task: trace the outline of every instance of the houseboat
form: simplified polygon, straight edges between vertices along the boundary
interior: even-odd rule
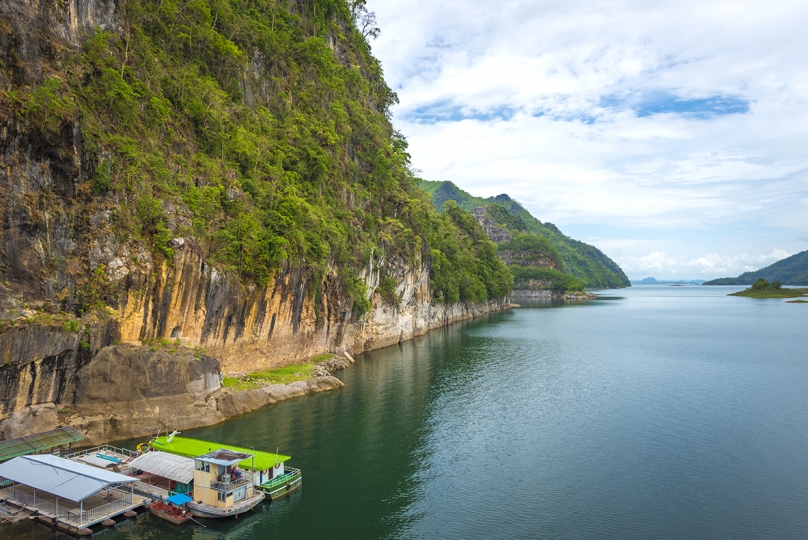
[[[236,516],[252,509],[265,498],[264,493],[256,489],[250,479],[245,477],[238,467],[238,463],[253,458],[250,454],[224,449],[219,449],[194,458],[194,480],[193,501],[187,503],[188,508],[194,516],[206,518],[218,518]]]
[[[148,448],[187,457],[194,458],[216,450],[229,450],[234,452],[247,454],[251,457],[240,462],[237,466],[238,471],[245,477],[249,479],[255,489],[264,493],[270,501],[280,498],[302,487],[302,475],[300,470],[284,465],[292,457],[275,453],[176,436],[176,433],[171,435],[154,438],[149,441]]]

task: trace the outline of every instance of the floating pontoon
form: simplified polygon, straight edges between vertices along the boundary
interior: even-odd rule
[[[21,509],[46,519],[61,528],[75,533],[86,534],[89,527],[130,511],[142,505],[145,498],[134,493],[134,485],[138,479],[51,455],[29,455],[16,457],[0,464],[0,476],[11,484],[0,491],[0,499]]]

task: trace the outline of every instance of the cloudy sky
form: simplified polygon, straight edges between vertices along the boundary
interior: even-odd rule
[[[631,278],[708,278],[732,275],[764,266],[808,247],[808,22],[808,3],[801,1],[611,1],[369,0],[383,33],[372,45],[374,54],[381,59],[388,84],[397,91],[401,104],[394,109],[396,127],[408,137],[414,165],[427,179],[452,181],[474,195],[485,196],[507,193],[524,204],[538,219],[555,223],[568,235],[592,243],[616,260]]]

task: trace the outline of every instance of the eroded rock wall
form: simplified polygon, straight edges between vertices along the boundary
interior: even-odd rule
[[[372,307],[369,313],[360,318],[355,317],[340,290],[334,269],[321,281],[321,304],[316,306],[315,286],[304,272],[286,266],[268,287],[260,288],[219,272],[208,264],[186,242],[179,246],[172,265],[157,270],[153,288],[128,290],[117,313],[123,341],[135,341],[161,338],[174,339],[189,347],[201,347],[218,358],[225,373],[252,371],[286,364],[323,353],[344,350],[356,353],[397,343],[422,334],[432,329],[479,316],[485,313],[508,308],[507,300],[478,305],[457,304],[450,306],[433,303],[429,287],[429,267],[412,268],[379,258],[372,259],[361,276],[368,287]],[[398,306],[387,303],[375,292],[382,270],[397,279]]]

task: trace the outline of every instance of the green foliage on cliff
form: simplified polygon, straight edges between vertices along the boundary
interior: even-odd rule
[[[513,279],[507,268],[497,256],[497,246],[489,240],[472,215],[450,201],[446,204],[443,218],[429,236],[432,260],[431,282],[438,300],[447,303],[454,303],[460,300],[465,301],[480,302],[488,299],[501,298],[511,293]]]
[[[489,215],[505,229],[532,233],[548,239],[558,251],[561,271],[574,276],[587,288],[606,288],[629,287],[630,283],[627,277],[617,264],[595,247],[573,239],[565,235],[552,223],[540,221],[531,215],[525,208],[505,194],[485,199],[473,196],[455,186],[452,182],[426,181],[421,180],[420,186],[430,194],[435,205],[440,209],[445,205],[446,201],[456,201],[460,207],[470,211],[480,207],[488,207]]]
[[[768,281],[779,281],[788,285],[808,285],[808,251],[804,251],[779,261],[767,267],[756,271],[746,272],[735,278],[722,278],[705,282],[704,285],[749,285],[762,278]]]
[[[389,276],[382,276],[380,280],[377,291],[384,300],[388,303],[398,307],[401,301],[401,297],[396,292],[397,283],[395,279]]]
[[[354,26],[347,0],[315,0],[291,3],[261,0],[128,0],[117,7],[122,28],[119,33],[99,31],[87,37],[79,52],[66,51],[62,69],[36,86],[3,92],[4,108],[55,145],[72,137],[73,125],[79,128],[85,155],[95,171],[78,190],[89,203],[113,206],[120,239],[146,243],[158,257],[172,259],[172,237],[196,237],[210,260],[262,285],[269,282],[285,262],[310,270],[315,289],[328,266],[337,266],[343,291],[353,299],[359,316],[369,308],[364,284],[355,276],[380,253],[411,263],[433,261],[432,289],[441,301],[480,300],[507,295],[511,278],[471,216],[459,209],[441,215],[427,202],[411,172],[406,140],[390,124],[389,108],[398,98],[383,81],[382,71],[362,33]]]
[[[536,281],[544,284],[540,289],[545,289],[569,291],[584,291],[584,286],[572,275],[563,273],[553,268],[541,268],[533,266],[524,266],[510,265],[509,270],[513,273],[516,288],[528,288],[529,281]]]
[[[498,247],[499,251],[521,252],[525,252],[544,255],[559,266],[561,263],[561,259],[557,249],[548,238],[534,234],[517,234],[509,241],[500,243]]]

